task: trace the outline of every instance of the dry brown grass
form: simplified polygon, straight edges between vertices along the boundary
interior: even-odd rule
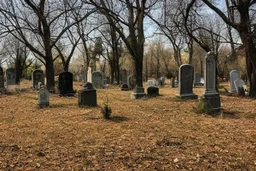
[[[224,110],[221,116],[213,117],[205,114],[201,115],[193,113],[193,109],[197,104],[197,100],[176,100],[175,95],[179,89],[170,89],[168,85],[160,89],[161,96],[155,98],[139,100],[130,100],[131,91],[125,92],[120,91],[118,87],[113,87],[97,90],[99,108],[79,108],[77,104],[77,97],[60,97],[54,93],[50,95],[50,107],[41,109],[37,108],[37,92],[32,90],[15,93],[11,95],[0,95],[0,170],[151,170],[256,170],[256,131],[255,127],[256,115],[256,99],[228,96],[221,92],[221,99]],[[111,120],[102,119],[100,107],[108,96],[112,110]],[[203,92],[203,88],[195,88],[194,92],[200,96]],[[22,86],[31,86],[29,82],[24,81]],[[75,83],[75,89],[81,89],[79,83]]]

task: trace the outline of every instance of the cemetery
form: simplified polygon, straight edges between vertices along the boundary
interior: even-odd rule
[[[0,148],[0,171],[46,171],[50,170],[79,171],[87,170],[96,171],[177,171],[206,171],[210,170],[251,171],[256,170],[256,17],[255,9],[256,0],[201,0],[173,1],[141,0],[132,1],[92,0],[71,1],[55,0],[13,0],[0,2]]]

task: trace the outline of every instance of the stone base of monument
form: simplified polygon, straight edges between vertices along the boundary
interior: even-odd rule
[[[212,114],[215,113],[219,112],[222,109],[220,99],[219,93],[215,92],[217,93],[207,93],[203,94],[202,98],[205,99],[205,100],[208,104],[210,109],[208,109],[208,113]]]
[[[135,89],[133,93],[131,95],[131,99],[138,99],[142,98],[146,96],[146,92],[145,94],[144,89],[143,87],[135,87]]]
[[[176,97],[180,99],[198,99],[198,95],[197,95],[193,93],[188,93],[184,94],[176,94]]]
[[[97,98],[96,89],[86,89],[78,91],[78,103],[79,107],[90,106],[97,106]]]
[[[154,97],[159,96],[159,88],[157,87],[148,87],[147,90],[147,96],[150,97]]]

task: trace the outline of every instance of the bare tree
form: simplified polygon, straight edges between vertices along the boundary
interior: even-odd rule
[[[53,65],[54,59],[52,52],[53,48],[63,35],[73,26],[87,17],[95,11],[93,9],[87,13],[77,21],[75,21],[69,18],[71,11],[76,8],[84,4],[77,0],[71,1],[74,3],[70,6],[66,4],[67,0],[42,0],[38,1],[32,0],[14,0],[10,1],[2,1],[0,4],[0,18],[1,34],[10,34],[13,36],[31,50],[46,67],[47,89],[51,92],[55,92],[54,69]]]
[[[202,0],[207,6],[215,12],[222,18],[224,22],[233,28],[238,31],[245,50],[246,58],[247,73],[250,85],[250,89],[249,94],[252,97],[256,97],[256,89],[253,87],[256,87],[256,47],[254,42],[255,38],[255,34],[251,34],[253,33],[253,21],[254,13],[250,11],[253,10],[255,6],[256,2],[255,0],[230,0],[222,1],[224,5],[226,2],[226,10],[228,14],[226,14],[218,7],[211,1],[207,0]],[[193,6],[197,0],[191,0],[188,6],[187,11],[187,17],[188,17],[190,10]],[[199,41],[195,39],[199,44],[201,44],[205,51],[210,51],[209,47],[208,47],[204,45]]]

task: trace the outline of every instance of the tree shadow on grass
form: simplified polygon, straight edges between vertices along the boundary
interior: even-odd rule
[[[111,116],[109,120],[114,122],[119,123],[126,121],[130,120],[129,119],[129,118],[121,116]]]

